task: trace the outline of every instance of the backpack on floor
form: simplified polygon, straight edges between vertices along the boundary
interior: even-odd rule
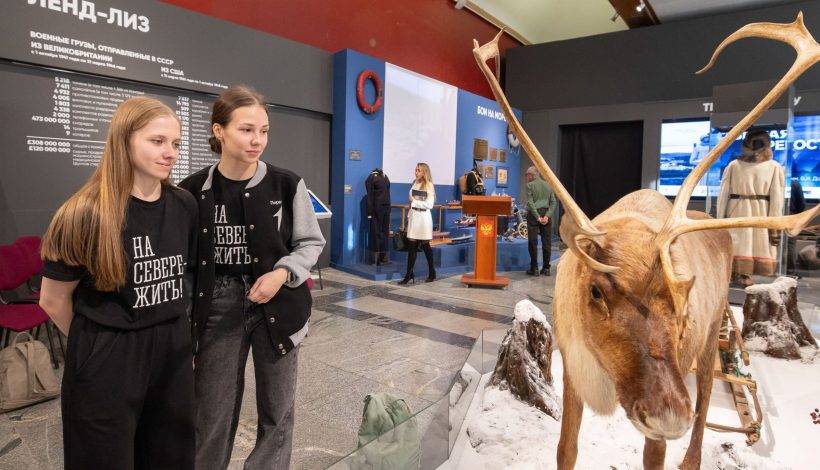
[[[412,413],[404,400],[386,393],[371,393],[365,399],[362,422],[358,432],[358,444],[357,459],[352,467],[358,470],[383,469],[402,469],[411,470],[420,468],[421,448],[421,436],[416,418]]]
[[[5,412],[55,398],[60,394],[60,384],[52,368],[48,350],[43,343],[35,340],[27,333],[19,333],[11,345],[0,351],[0,412]]]

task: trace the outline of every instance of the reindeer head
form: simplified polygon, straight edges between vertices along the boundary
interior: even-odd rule
[[[519,137],[520,143],[564,206],[565,214],[560,227],[561,238],[573,255],[582,262],[572,264],[573,273],[559,270],[555,290],[563,282],[575,284],[576,298],[566,300],[575,303],[573,310],[585,318],[575,324],[580,331],[568,332],[584,339],[592,347],[576,355],[591,354],[610,385],[636,427],[652,439],[680,437],[691,425],[693,416],[691,403],[682,381],[694,354],[687,333],[691,328],[687,306],[696,277],[716,268],[707,259],[695,264],[701,271],[687,273],[685,246],[692,238],[679,236],[691,232],[738,227],[756,227],[787,230],[793,236],[820,213],[820,206],[803,213],[784,217],[717,219],[700,216],[692,219],[687,216],[686,209],[694,187],[715,161],[804,71],[820,60],[820,48],[803,25],[802,13],[790,24],[757,23],[744,26],[721,43],[703,72],[710,68],[721,51],[732,42],[745,37],[761,37],[783,41],[793,46],[798,53],[795,63],[780,81],[746,117],[725,136],[686,178],[675,200],[671,205],[660,195],[636,197],[635,206],[648,198],[654,201],[646,207],[630,208],[634,214],[655,210],[663,212],[655,225],[637,216],[630,219],[605,220],[595,224],[584,214],[548,166],[514,115],[498,81],[485,62],[498,55],[497,42],[501,34],[482,47],[474,40],[474,54],[513,132]],[[695,236],[699,244],[718,244],[729,237],[724,230]],[[720,290],[726,290],[727,273],[715,273],[714,279],[723,279],[725,284],[708,287]],[[698,330],[689,334],[705,336],[708,325],[697,325]],[[584,400],[595,409],[595,397],[590,395]]]

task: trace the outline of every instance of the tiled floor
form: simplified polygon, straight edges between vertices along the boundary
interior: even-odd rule
[[[462,287],[457,275],[433,282],[400,286],[393,282],[371,282],[327,268],[323,273],[324,289],[315,288],[310,333],[301,347],[296,402],[297,406],[292,469],[323,469],[356,449],[364,397],[371,392],[384,391],[403,398],[413,411],[423,410],[446,394],[457,371],[483,329],[505,329],[510,323],[515,302],[528,297],[546,312],[550,313],[552,277],[533,278],[521,273],[510,273],[513,282],[507,290]],[[62,469],[62,437],[59,399],[0,415],[0,470]],[[252,448],[256,435],[255,382],[250,362],[246,371],[246,390],[230,468],[239,469]],[[446,444],[446,430],[431,430],[434,410],[430,410],[428,419],[419,418],[421,425],[430,434],[443,434]]]
[[[482,329],[506,329],[512,318],[513,306],[521,299],[531,299],[551,319],[553,277],[530,277],[522,273],[508,273],[512,284],[505,290],[463,287],[456,275],[433,282],[400,286],[393,282],[371,282],[330,269],[324,269],[324,289],[314,289],[314,306],[309,335],[301,347],[296,403],[297,408],[292,465],[295,469],[323,469],[355,450],[364,397],[370,392],[385,391],[405,399],[413,412],[424,409],[446,394],[456,373]],[[62,437],[59,399],[0,415],[0,470],[62,469]],[[255,383],[251,363],[246,370],[246,391],[230,469],[239,469],[253,446],[256,434]],[[446,441],[447,428],[432,418],[440,410],[432,409],[419,420],[427,435]],[[801,300],[818,302],[818,280],[805,280],[801,281]]]

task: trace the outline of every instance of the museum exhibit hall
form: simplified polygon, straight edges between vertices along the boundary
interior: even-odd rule
[[[244,469],[249,470],[704,469],[815,470],[820,430],[820,32],[818,0],[386,0],[245,0],[14,0],[3,3],[0,19],[0,346],[0,470]]]

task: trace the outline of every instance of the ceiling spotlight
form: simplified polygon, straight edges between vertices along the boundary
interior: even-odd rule
[[[639,0],[639,4],[640,5],[636,6],[636,11],[640,13],[641,12],[646,8],[646,3],[645,5],[644,0]]]

